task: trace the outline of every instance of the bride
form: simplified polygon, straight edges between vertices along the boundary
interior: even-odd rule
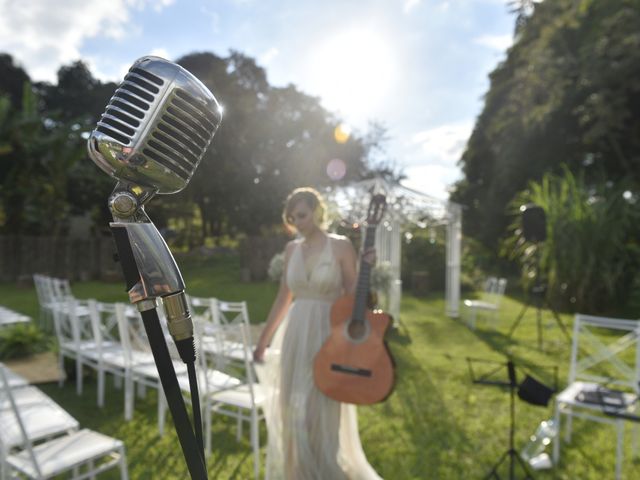
[[[254,358],[260,378],[267,391],[273,392],[265,406],[265,415],[268,429],[267,470],[266,478],[270,480],[380,480],[380,477],[368,463],[359,438],[355,405],[342,404],[327,397],[316,388],[313,381],[313,358],[330,334],[330,309],[333,301],[343,294],[353,292],[357,279],[356,265],[357,257],[351,242],[345,237],[329,234],[323,228],[325,209],[320,193],[311,188],[298,188],[291,193],[286,200],[283,216],[284,225],[297,232],[300,238],[288,243],[285,250],[284,272],[279,289],[254,352]],[[367,251],[365,258],[372,263],[375,251]]]

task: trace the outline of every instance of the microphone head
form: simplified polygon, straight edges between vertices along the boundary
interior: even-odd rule
[[[180,66],[159,57],[145,56],[135,62],[114,94],[88,140],[88,149],[91,159],[104,171],[115,178],[137,185],[154,189],[159,193],[176,193],[187,185],[210,143],[220,123],[222,115],[221,109],[213,94],[192,74]]]

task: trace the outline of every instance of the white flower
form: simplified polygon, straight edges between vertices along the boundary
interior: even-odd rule
[[[275,282],[279,282],[282,276],[284,267],[284,252],[281,252],[274,255],[270,261],[268,269],[268,275],[271,280]]]
[[[382,293],[388,293],[390,289],[393,278],[393,273],[391,263],[387,261],[383,261],[378,264],[372,269],[370,279],[370,285],[372,289]]]

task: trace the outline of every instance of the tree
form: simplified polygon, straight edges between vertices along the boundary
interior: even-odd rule
[[[466,205],[465,232],[495,250],[509,223],[507,204],[533,180],[540,180],[546,172],[560,173],[564,164],[574,173],[583,171],[587,182],[604,176],[616,181],[629,177],[636,191],[640,180],[640,53],[640,38],[637,34],[637,26],[640,22],[640,2],[636,0],[557,0],[538,3],[519,30],[507,57],[490,76],[491,86],[485,97],[485,103],[460,162],[465,177],[456,184],[452,199]]]
[[[13,109],[7,99],[0,96],[0,177],[2,184],[0,191],[0,200],[4,218],[0,230],[7,233],[51,234],[55,235],[60,233],[69,212],[69,202],[67,194],[69,169],[85,155],[84,145],[79,136],[79,132],[70,126],[42,116],[38,110],[38,99],[29,83],[25,83],[21,110]]]
[[[17,65],[11,55],[5,54],[0,54],[0,93],[3,93],[8,96],[10,103],[17,108],[20,108],[22,100],[23,89],[24,83],[30,80],[24,69]]]

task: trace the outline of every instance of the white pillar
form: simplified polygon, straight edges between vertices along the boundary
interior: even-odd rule
[[[447,205],[448,218],[447,227],[446,269],[446,283],[445,288],[446,314],[451,317],[459,317],[460,289],[461,253],[461,231],[462,215],[461,206],[457,204],[449,202]]]

